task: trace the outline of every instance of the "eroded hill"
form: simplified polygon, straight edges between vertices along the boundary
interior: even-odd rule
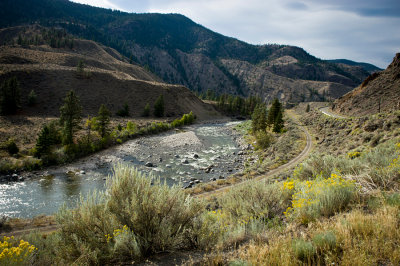
[[[354,115],[358,116],[400,109],[400,53],[397,53],[392,62],[384,71],[375,73],[366,78],[362,84],[352,91],[335,101],[333,108],[334,111],[350,115]]]
[[[24,40],[22,44],[0,46],[0,83],[10,77],[16,76],[21,86],[21,109],[19,114],[28,115],[58,116],[60,107],[67,92],[71,89],[75,90],[81,101],[84,115],[95,115],[101,104],[105,104],[114,114],[126,103],[132,116],[140,116],[146,104],[152,105],[160,95],[164,95],[166,116],[173,117],[192,111],[200,118],[205,118],[214,111],[211,107],[205,104],[186,88],[180,85],[170,85],[163,82],[157,76],[137,65],[131,64],[120,54],[115,50],[92,41],[73,38],[62,31],[55,31],[57,36],[57,42],[67,40],[73,44],[52,46],[46,43],[46,36],[54,31],[38,26],[9,28],[0,30],[0,41],[11,41],[15,43],[21,42],[19,38],[23,35]],[[33,89],[37,96],[37,104],[33,106],[28,106],[28,95]],[[80,71],[76,68],[81,60],[85,67]]]

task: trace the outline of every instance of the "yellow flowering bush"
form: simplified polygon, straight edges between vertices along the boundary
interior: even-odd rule
[[[354,152],[350,152],[346,155],[351,159],[353,159],[361,156],[361,153],[356,151]]]
[[[18,265],[25,264],[29,260],[30,256],[36,249],[33,245],[30,245],[27,241],[21,240],[17,242],[12,235],[12,237],[8,237],[4,236],[2,241],[0,241],[0,265]]]
[[[321,216],[330,216],[346,207],[354,197],[356,192],[356,186],[354,181],[345,179],[337,174],[332,174],[327,180],[320,177],[315,180],[309,181],[300,181],[296,179],[291,179],[284,182],[283,181],[282,190],[293,190],[291,205],[284,213],[287,218],[293,219],[305,224]]]

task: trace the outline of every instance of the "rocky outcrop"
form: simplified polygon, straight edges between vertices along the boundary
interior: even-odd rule
[[[381,72],[374,73],[367,77],[361,85],[352,91],[335,101],[333,109],[334,111],[349,115],[363,115],[372,114],[380,112],[387,112],[393,110],[400,110],[400,53],[397,53],[392,62],[387,69]]]

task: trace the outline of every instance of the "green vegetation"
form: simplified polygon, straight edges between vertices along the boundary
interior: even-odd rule
[[[265,105],[266,104],[258,104],[255,108],[252,115],[252,132],[255,133],[259,131],[265,131],[267,124],[266,125],[267,119],[267,109]]]
[[[101,137],[102,138],[103,138],[108,134],[109,130],[110,119],[111,113],[103,103],[99,108],[98,115],[96,118],[96,124],[95,128],[99,133]]]
[[[155,103],[154,104],[154,115],[157,117],[163,117],[164,115],[165,110],[164,101],[163,95],[160,95],[157,99]]]
[[[28,106],[34,106],[37,102],[37,96],[34,90],[31,90],[31,91],[28,96]]]
[[[124,104],[123,108],[117,111],[116,115],[122,117],[128,117],[130,115],[129,111],[129,107],[127,103],[124,103]]]
[[[144,117],[149,117],[150,115],[150,105],[151,104],[147,103],[144,108],[142,115]]]
[[[67,95],[64,101],[64,105],[60,109],[60,123],[63,128],[62,133],[63,139],[63,143],[67,145],[69,144],[73,144],[73,138],[74,134],[79,128],[81,120],[81,112],[82,108],[80,104],[79,99],[72,89]]]
[[[1,84],[0,89],[0,112],[2,115],[6,115],[15,114],[20,106],[20,86],[18,81],[16,77],[15,76],[6,80]]]
[[[283,116],[283,107],[281,103],[280,103],[278,99],[274,99],[274,100],[270,109],[268,113],[268,115],[266,123],[268,127],[272,127],[273,132],[274,132],[278,133],[282,131],[284,125]]]
[[[11,138],[6,141],[6,142],[2,144],[1,148],[7,151],[9,155],[13,155],[18,154],[19,150],[18,146],[16,144],[14,139],[12,138]]]

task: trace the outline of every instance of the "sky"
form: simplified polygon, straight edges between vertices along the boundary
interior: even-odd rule
[[[72,0],[76,2],[134,13],[179,13],[216,32],[253,44],[265,44],[272,43],[293,45],[301,47],[311,54],[322,59],[349,59],[354,61],[371,63],[385,69],[391,62],[396,52],[400,53],[400,0]]]

